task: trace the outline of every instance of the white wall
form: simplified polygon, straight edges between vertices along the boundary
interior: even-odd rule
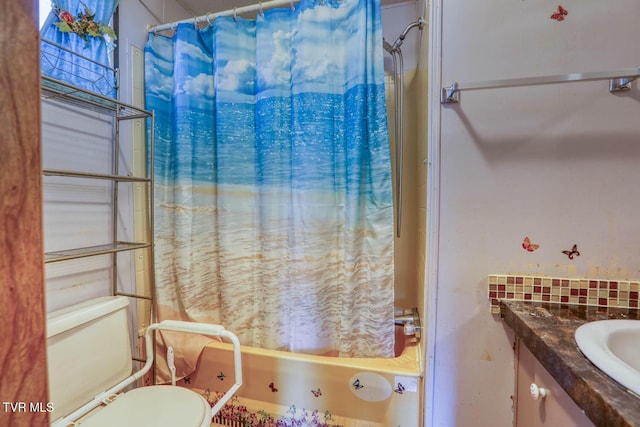
[[[435,129],[440,125],[440,134],[431,139],[434,166],[429,177],[435,181],[430,188],[439,190],[431,205],[439,219],[432,230],[438,243],[430,257],[437,261],[431,273],[430,308],[435,318],[433,345],[429,350],[433,367],[427,379],[434,382],[429,388],[427,426],[512,426],[513,361],[511,333],[489,313],[486,278],[491,273],[530,274],[570,277],[640,279],[640,248],[636,243],[640,230],[637,212],[640,207],[640,89],[636,81],[630,94],[610,95],[607,81],[462,92],[459,105],[441,107],[435,92],[431,105]],[[435,18],[441,17],[441,33],[435,24],[433,36],[441,40],[442,57],[433,56],[435,74],[441,71],[441,81],[434,81],[434,87],[466,82],[579,72],[608,71],[640,65],[640,46],[632,41],[639,35],[640,3],[634,0],[586,3],[578,0],[567,0],[561,4],[569,13],[562,23],[549,18],[558,3],[534,1],[491,1],[437,0],[434,5]],[[520,243],[528,235],[541,249],[531,253],[523,250]],[[570,261],[562,252],[576,243],[582,255]]]

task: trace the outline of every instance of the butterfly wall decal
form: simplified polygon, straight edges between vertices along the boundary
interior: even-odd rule
[[[568,14],[568,11],[561,6],[559,4],[558,9],[558,10],[551,15],[550,18],[555,20],[558,21],[563,21]]]
[[[397,386],[395,390],[394,388],[394,392],[395,392],[399,394],[403,394],[404,390],[405,392],[405,388],[401,383],[397,383]]]
[[[538,249],[540,245],[532,243],[529,238],[530,237],[525,237],[522,243],[522,247],[529,252],[532,252]]]
[[[356,379],[353,383],[352,385],[356,391],[357,390],[362,389],[364,386],[360,384],[360,383],[359,379]]]
[[[311,393],[315,396],[313,397],[318,397],[322,395],[320,388],[317,388],[317,390],[311,390]]]
[[[217,376],[218,379],[222,381],[226,378],[225,374],[221,371]]]
[[[275,387],[274,382],[271,382],[269,385],[270,390],[273,392],[278,392],[278,389]]]
[[[580,256],[580,253],[577,248],[577,244],[574,244],[571,250],[570,251],[566,250],[563,250],[562,253],[568,256],[569,259],[574,259],[574,256]]]

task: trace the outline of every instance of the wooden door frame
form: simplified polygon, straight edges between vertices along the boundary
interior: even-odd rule
[[[49,426],[49,416],[47,411],[48,395],[46,351],[46,319],[43,248],[40,83],[38,13],[38,2],[34,0],[0,1],[0,243],[0,426]]]

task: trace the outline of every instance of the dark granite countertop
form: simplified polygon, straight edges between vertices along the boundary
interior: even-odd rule
[[[575,330],[581,325],[590,321],[618,318],[631,319],[640,319],[640,310],[634,309],[605,308],[586,306],[553,304],[536,302],[501,301],[500,306],[502,320],[512,328],[517,336],[593,422],[597,427],[640,427],[640,399],[594,366],[579,350],[574,338]]]

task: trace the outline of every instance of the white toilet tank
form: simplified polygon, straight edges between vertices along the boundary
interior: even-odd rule
[[[48,371],[50,400],[53,404],[54,410],[50,417],[52,421],[67,415],[130,375],[132,371],[132,362],[127,314],[128,298],[120,296],[98,298],[50,313],[47,318],[48,358]]]

